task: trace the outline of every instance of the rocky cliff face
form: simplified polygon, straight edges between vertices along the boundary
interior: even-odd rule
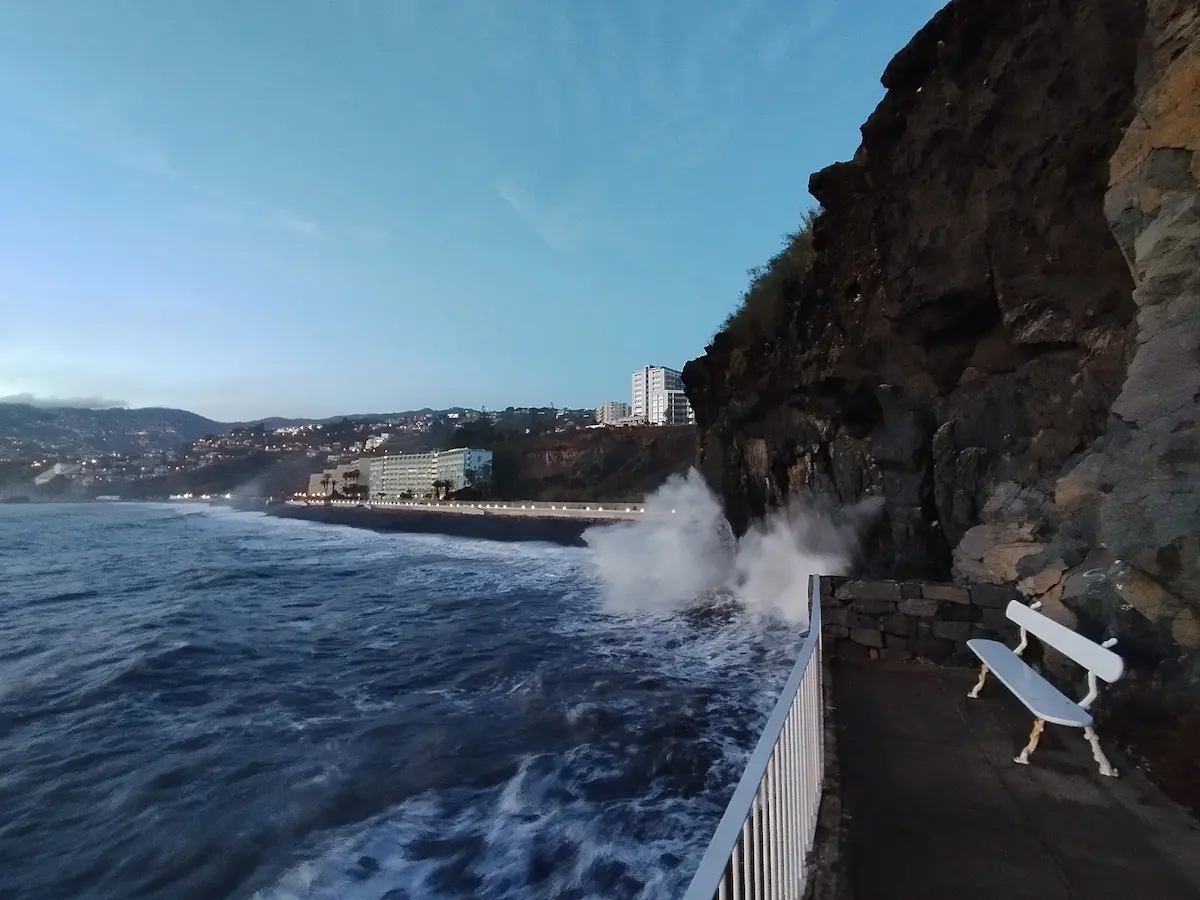
[[[702,433],[701,470],[722,495],[735,530],[802,491],[816,491],[847,504],[872,493],[886,498],[883,515],[869,538],[868,573],[1001,583],[1045,601],[1058,616],[1127,638],[1126,651],[1153,661],[1200,646],[1200,510],[1195,432],[1200,396],[1198,140],[1197,11],[1193,0],[953,0],[895,57],[882,76],[888,93],[865,125],[856,157],[813,175],[809,188],[825,209],[815,230],[816,262],[806,282],[792,286],[786,331],[749,347],[721,334],[683,373]]]
[[[498,451],[503,458],[511,454],[512,482],[509,486],[512,498],[569,501],[636,499],[652,491],[671,475],[687,470],[695,459],[697,448],[696,434],[692,428],[625,428],[621,429],[586,429],[563,434],[552,434],[524,440]]]
[[[1135,113],[1113,158],[1105,207],[1114,235],[1128,263],[1135,285],[1136,345],[1104,439],[1056,483],[1055,510],[1062,522],[1054,544],[1061,547],[1064,536],[1079,539],[1090,552],[1085,566],[1064,571],[1061,601],[1075,614],[1095,618],[1126,637],[1126,644],[1150,660],[1200,648],[1200,7],[1192,0],[1148,0],[1136,81]],[[1200,662],[1194,654],[1178,661],[1200,690]]]

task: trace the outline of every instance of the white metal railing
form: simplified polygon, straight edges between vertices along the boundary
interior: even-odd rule
[[[683,900],[801,900],[807,880],[807,859],[812,848],[824,775],[824,744],[819,577],[810,578],[810,626],[797,661],[687,891]]]

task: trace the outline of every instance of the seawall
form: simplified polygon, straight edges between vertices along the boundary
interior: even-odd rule
[[[297,506],[280,504],[269,507],[267,514],[276,517],[368,529],[380,532],[435,534],[478,539],[515,542],[545,542],[568,546],[584,546],[583,535],[588,528],[597,525],[612,525],[611,521],[581,518],[566,519],[455,514],[413,509],[397,510],[382,510],[357,507]]]

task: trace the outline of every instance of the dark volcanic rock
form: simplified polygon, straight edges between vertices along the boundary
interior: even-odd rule
[[[794,292],[788,331],[769,343],[743,348],[723,335],[685,369],[685,383],[703,433],[702,469],[723,496],[736,531],[802,486],[816,487],[847,503],[869,493],[887,497],[886,517],[872,537],[871,574],[944,578],[950,571],[950,548],[977,520],[993,485],[1002,481],[1035,482],[1053,475],[1100,436],[1124,376],[1134,314],[1131,278],[1102,209],[1109,161],[1132,114],[1133,79],[1142,14],[1139,3],[1108,0],[954,0],[917,34],[884,71],[885,98],[862,128],[863,141],[854,159],[814,174],[809,187],[825,209],[815,228],[816,259],[810,279]]]
[[[723,333],[683,373],[702,434],[701,469],[723,496],[736,531],[774,505],[810,490],[846,504],[872,494],[885,497],[884,514],[868,540],[866,575],[955,577],[1002,597],[1041,599],[1047,613],[1094,636],[1115,634],[1128,661],[1147,665],[1200,648],[1200,7],[1192,0],[952,0],[893,60],[882,77],[888,93],[864,126],[856,157],[813,175],[809,188],[825,208],[814,229],[814,269],[788,296],[787,330],[753,345],[739,345]]]

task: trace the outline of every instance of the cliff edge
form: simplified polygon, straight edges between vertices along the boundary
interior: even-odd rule
[[[885,497],[884,512],[866,543],[865,574],[996,583],[1015,595],[1042,599],[1052,614],[1089,632],[1117,635],[1127,659],[1153,667],[1170,659],[1200,684],[1194,653],[1200,646],[1200,198],[1200,12],[1191,0],[952,0],[898,53],[882,75],[887,94],[867,121],[855,157],[812,175],[809,189],[824,208],[814,227],[812,269],[788,288],[783,325],[777,333],[747,342],[722,332],[683,373],[701,434],[700,469],[723,498],[735,531],[794,496],[813,491],[847,505],[871,494]]]

